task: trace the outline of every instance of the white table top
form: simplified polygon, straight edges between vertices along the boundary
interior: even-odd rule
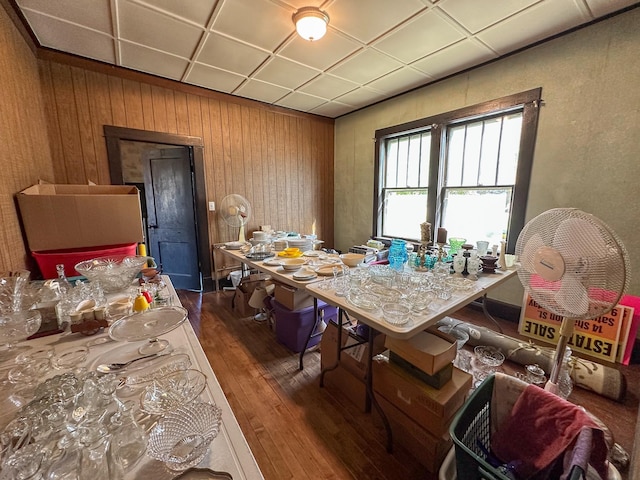
[[[249,259],[239,250],[232,250],[221,248],[220,252],[232,259],[236,260],[262,272],[271,275],[272,278],[277,281],[300,289],[305,289],[307,285],[320,281],[326,278],[325,276],[319,276],[311,280],[305,281],[300,281],[293,278],[293,272],[286,272],[281,266],[273,266],[265,264],[264,261],[258,261]]]
[[[395,338],[406,339],[436,323],[440,319],[455,312],[504,282],[516,274],[516,270],[510,270],[502,271],[498,270],[494,273],[488,274],[479,274],[478,279],[472,289],[465,291],[453,291],[450,300],[434,300],[429,306],[429,314],[412,317],[405,325],[394,325],[384,320],[380,309],[372,311],[361,309],[350,302],[344,297],[336,296],[333,290],[323,288],[322,284],[314,283],[306,286],[307,291],[315,297],[320,299],[329,304],[343,309],[350,315],[380,332]]]
[[[214,403],[222,409],[222,424],[218,435],[213,441],[206,457],[198,466],[211,468],[213,470],[227,472],[235,479],[255,480],[263,477],[236,419],[188,319],[180,327],[160,337],[169,341],[174,351],[188,354],[192,364],[191,368],[195,368],[203,372],[207,378],[207,385],[198,400]],[[50,345],[58,349],[95,341],[99,336],[108,337],[105,332],[94,336],[83,336],[79,334],[61,335],[52,335],[24,342],[19,345],[27,345],[35,349]],[[126,478],[166,478],[159,474],[165,467],[159,462],[145,455],[131,471],[127,472]],[[95,368],[96,362],[103,355],[111,349],[127,350],[125,345],[136,346],[125,342],[108,342],[90,348],[88,359],[81,365],[90,368]],[[181,305],[168,277],[163,277],[174,297],[174,305]],[[63,372],[52,369],[50,377]],[[8,368],[5,361],[0,368]],[[11,393],[1,391],[0,395]]]

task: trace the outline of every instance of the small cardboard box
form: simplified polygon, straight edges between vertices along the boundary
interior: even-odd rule
[[[142,242],[144,238],[139,192],[135,186],[102,185],[77,185],[47,184],[43,183],[31,186],[16,195],[30,251],[42,251],[81,248]]]
[[[403,340],[387,337],[385,344],[387,348],[405,360],[429,375],[433,375],[456,359],[457,345],[455,338],[434,328],[430,328],[425,331],[419,333],[407,340]]]
[[[403,447],[419,461],[429,472],[437,473],[447,453],[453,444],[448,432],[438,436],[434,435],[414,421],[388,401],[377,395],[377,400],[390,423],[393,433],[393,441]]]
[[[386,399],[414,421],[437,437],[444,435],[447,431],[453,416],[462,405],[467,397],[472,381],[472,376],[454,367],[452,374],[452,379],[439,389],[429,386],[398,366],[388,362],[373,362],[373,390]]]
[[[302,289],[298,289],[288,285],[276,282],[274,296],[276,301],[290,310],[294,311],[302,309],[313,305],[313,298],[309,293]]]
[[[250,298],[253,292],[247,293],[236,287],[232,301],[233,310],[242,317],[246,317],[255,316],[259,311],[248,304]]]
[[[341,365],[354,376],[361,380],[365,379],[367,371],[367,358],[369,347],[367,342],[357,338],[350,333],[350,328],[343,327],[342,338],[342,347],[353,345],[353,346],[342,351],[341,358]],[[333,365],[337,361],[338,355],[337,341],[338,339],[338,329],[337,324],[333,322],[329,322],[322,336],[321,349],[321,362],[323,367]],[[379,333],[374,340],[374,355],[384,352],[384,341],[385,335]]]

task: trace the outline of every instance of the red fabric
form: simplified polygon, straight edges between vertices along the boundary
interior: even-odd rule
[[[607,470],[606,460],[607,448],[602,431],[586,412],[572,403],[533,385],[529,385],[518,398],[510,414],[492,436],[491,450],[503,463],[516,463],[518,476],[526,479],[538,472],[545,469],[571,448],[583,428],[593,428],[593,434],[590,463],[605,479]]]

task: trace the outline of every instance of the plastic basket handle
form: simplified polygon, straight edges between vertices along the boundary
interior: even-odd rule
[[[478,472],[480,476],[480,478],[488,480],[501,480],[507,477],[502,476],[497,477],[480,466],[478,466]]]

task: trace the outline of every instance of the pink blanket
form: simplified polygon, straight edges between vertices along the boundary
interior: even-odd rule
[[[519,478],[528,479],[545,470],[566,454],[569,459],[565,474],[573,463],[589,462],[602,478],[607,478],[607,467],[606,460],[608,451],[603,432],[583,409],[537,386],[528,385],[516,402],[510,414],[492,435],[491,446],[492,451],[502,462],[517,465],[516,472]],[[581,439],[591,438],[585,455],[583,444],[573,451],[581,432]],[[589,429],[592,435],[585,435],[584,429]]]

